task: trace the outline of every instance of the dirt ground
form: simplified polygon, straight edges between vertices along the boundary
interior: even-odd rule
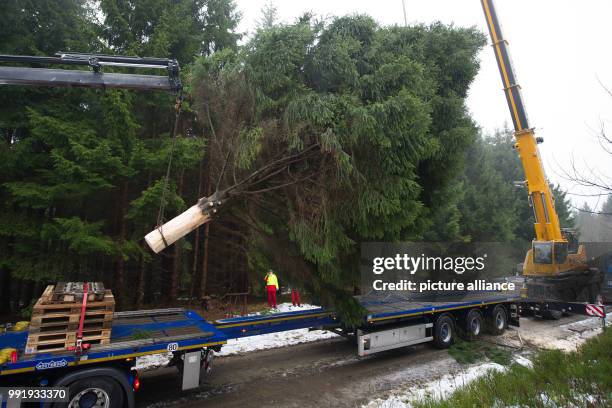
[[[180,392],[180,378],[174,368],[166,368],[142,374],[142,387],[137,396],[138,407],[194,407],[198,406],[215,407],[242,407],[249,406],[300,407],[317,406],[358,407],[376,398],[385,398],[398,390],[414,388],[447,374],[457,373],[463,369],[445,350],[437,350],[426,344],[381,353],[366,357],[356,357],[355,345],[341,337],[306,344],[217,358],[212,375],[198,390]],[[504,335],[496,337],[485,336],[484,340],[505,347],[514,354],[527,354],[539,348],[549,347],[562,348],[566,342],[569,349],[576,341],[576,336],[580,337],[583,331],[593,329],[593,319],[588,320],[586,325],[582,324],[583,317],[573,316],[556,321],[523,318],[520,330],[508,330]],[[568,326],[577,328],[568,331]]]

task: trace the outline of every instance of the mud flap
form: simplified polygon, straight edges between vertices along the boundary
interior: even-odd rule
[[[187,390],[199,387],[200,383],[201,353],[202,354],[200,350],[193,352],[188,352],[184,353],[183,357],[182,378],[182,390]]]

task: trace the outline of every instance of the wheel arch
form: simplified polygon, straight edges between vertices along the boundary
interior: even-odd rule
[[[129,383],[128,376],[125,371],[114,367],[93,367],[79,370],[73,371],[62,376],[54,382],[53,386],[60,387],[66,387],[70,384],[78,380],[94,377],[109,377],[118,383],[124,393],[125,399],[125,406],[128,408],[135,408],[135,399],[131,384]],[[44,408],[50,408],[51,404],[49,403],[44,404]]]

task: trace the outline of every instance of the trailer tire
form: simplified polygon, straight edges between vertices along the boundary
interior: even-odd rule
[[[455,326],[453,318],[450,315],[444,314],[439,316],[434,325],[434,336],[433,343],[436,348],[443,349],[450,347],[454,341]]]
[[[123,408],[124,404],[124,394],[122,388],[116,381],[109,377],[103,376],[99,377],[91,377],[75,381],[69,385],[69,395],[70,401],[66,408],[91,408],[95,407],[112,408]]]
[[[214,351],[211,349],[207,349],[205,353],[204,354],[202,363],[201,372],[205,375],[210,375],[212,371],[214,358]]]
[[[467,314],[463,320],[463,328],[465,335],[467,339],[472,340],[478,337],[482,333],[484,324],[482,313],[476,309],[471,309]]]
[[[495,335],[499,335],[503,333],[507,329],[508,325],[508,318],[506,310],[502,305],[496,305],[491,312],[487,318],[487,322],[488,330],[491,334]]]
[[[545,319],[552,320],[559,320],[563,317],[563,313],[562,311],[546,309],[543,313],[542,315]]]

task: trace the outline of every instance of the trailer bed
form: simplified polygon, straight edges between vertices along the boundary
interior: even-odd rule
[[[0,376],[25,372],[80,365],[99,363],[173,351],[199,349],[203,347],[219,346],[226,343],[227,337],[195,312],[178,308],[143,311],[119,312],[114,314],[110,344],[98,346],[94,345],[80,356],[71,351],[62,351],[24,355],[23,352],[29,332],[8,332],[0,336],[0,349],[6,347],[17,348],[19,355],[18,361],[0,366]]]
[[[25,355],[23,352],[29,332],[8,332],[0,336],[0,348],[10,347],[18,349],[18,362],[0,365],[0,376],[62,367],[101,363],[114,360],[123,360],[146,355],[189,350],[193,351],[207,347],[220,347],[230,339],[301,329],[342,329],[342,324],[332,311],[320,308],[269,314],[262,314],[224,319],[209,323],[196,312],[183,309],[177,308],[143,311],[117,312],[113,317],[111,340],[109,345],[94,345],[80,356],[69,350]],[[423,296],[410,296],[377,292],[355,298],[365,309],[362,328],[393,323],[431,315],[447,311],[519,301],[518,293],[481,292],[473,293],[455,293],[438,295],[434,302],[423,300]]]
[[[416,317],[442,312],[508,302],[516,302],[520,300],[520,295],[518,291],[504,293],[492,291],[466,292],[460,292],[414,295],[407,295],[379,291],[364,295],[355,297],[367,312],[366,323],[384,323],[394,320]]]
[[[462,292],[414,295],[406,295],[384,292],[374,292],[370,294],[355,297],[367,313],[363,317],[363,325],[389,323],[393,321],[447,311],[519,301],[520,297],[519,291],[503,293],[494,291],[480,291],[478,292]],[[321,308],[294,311],[281,313],[253,315],[218,320],[212,323],[230,339],[304,328],[313,328],[328,329],[341,327],[341,323],[332,311]],[[425,300],[435,298],[435,301]]]

